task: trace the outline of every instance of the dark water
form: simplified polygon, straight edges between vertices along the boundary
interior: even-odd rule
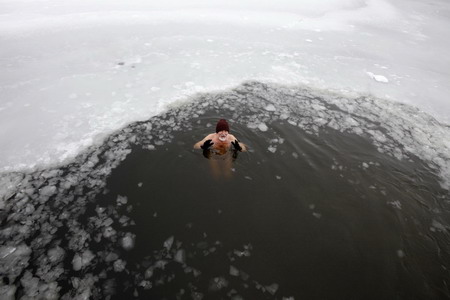
[[[112,135],[99,148],[92,148],[67,166],[24,174],[9,174],[18,187],[6,199],[1,215],[0,272],[3,280],[0,284],[0,299],[10,299],[23,297],[50,299],[383,299],[449,299],[450,257],[450,194],[441,185],[435,168],[404,149],[408,148],[389,136],[396,127],[379,123],[378,106],[366,107],[363,113],[348,113],[321,98],[313,97],[306,90],[285,91],[258,84],[250,84],[232,91],[216,95],[203,95],[191,103],[171,110],[146,122],[135,123]],[[249,151],[238,155],[231,165],[218,162],[219,176],[211,168],[211,161],[192,148],[193,144],[212,131],[219,117],[230,120],[232,133],[249,146]],[[344,127],[349,117],[360,123],[355,127]],[[386,142],[382,143],[372,137],[386,135]],[[257,128],[260,121],[268,126],[265,132]],[[276,105],[275,112],[267,104]]]
[[[309,135],[286,123],[278,122],[272,124],[268,132],[251,131],[240,125],[231,126],[234,134],[249,145],[251,152],[241,153],[233,165],[234,171],[230,179],[211,176],[208,160],[199,152],[191,150],[192,144],[203,137],[199,134],[207,123],[214,123],[218,116],[206,115],[191,131],[174,134],[174,140],[157,151],[142,150],[136,147],[122,164],[114,170],[107,183],[108,194],[101,197],[105,204],[114,200],[119,195],[126,195],[135,208],[129,215],[135,222],[136,246],[129,254],[130,263],[140,264],[151,253],[158,250],[168,237],[173,236],[187,252],[186,264],[202,271],[198,278],[186,275],[176,261],[166,272],[175,276],[173,281],[140,293],[143,298],[173,298],[182,289],[192,284],[209,299],[223,299],[232,288],[245,299],[268,299],[292,296],[296,299],[417,299],[446,297],[445,284],[449,274],[444,265],[449,262],[448,245],[428,236],[434,213],[428,210],[439,201],[431,191],[441,190],[436,179],[420,161],[401,161],[378,152],[370,142],[360,137],[331,130],[320,131],[319,135]],[[219,291],[211,291],[209,287],[212,278],[221,277],[230,282],[230,286]],[[230,253],[235,249],[243,249],[243,245],[251,245],[250,256],[234,259]],[[230,265],[249,274],[249,280],[236,279],[229,273]],[[274,153],[267,150],[267,141],[281,136],[284,140]],[[277,282],[279,288],[274,295],[257,289],[254,280],[265,287]],[[217,241],[219,245],[214,253],[204,254],[198,244],[214,245]],[[131,291],[116,294],[116,299],[132,298]]]

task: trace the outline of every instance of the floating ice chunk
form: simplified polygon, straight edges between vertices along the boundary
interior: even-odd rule
[[[152,277],[154,272],[154,267],[152,266],[148,268],[147,269],[144,274],[145,279],[148,279]]]
[[[0,246],[0,274],[8,274],[10,280],[13,280],[22,273],[22,270],[28,266],[28,262],[30,258],[31,250],[29,247],[24,244],[15,247],[9,246]]]
[[[248,180],[252,180],[253,179],[249,176],[245,176],[244,178]]]
[[[236,256],[241,257],[248,257],[250,256],[250,252],[247,250],[242,251],[236,250],[233,251],[233,252]]]
[[[119,220],[119,222],[122,226],[126,226],[130,219],[129,217],[125,216],[121,216]]]
[[[183,249],[179,249],[176,253],[174,257],[174,260],[177,262],[182,263],[180,264],[185,264],[186,260],[186,258],[185,251]]]
[[[0,258],[3,259],[5,258],[16,251],[17,248],[15,247],[8,246],[6,247],[1,247],[0,250]]]
[[[119,259],[115,261],[113,265],[115,273],[116,272],[121,272],[125,269],[126,263],[126,262],[121,259]]]
[[[154,263],[154,268],[156,268],[164,270],[166,265],[168,264],[168,261],[164,260],[159,260]]]
[[[140,282],[139,286],[145,288],[143,289],[147,290],[152,288],[152,283],[150,281],[144,280]]]
[[[288,123],[294,126],[297,126],[298,124],[298,123],[290,119],[289,121],[288,119]]]
[[[313,214],[312,212],[313,216],[319,219],[320,219],[322,215],[319,213],[313,212]]]
[[[226,288],[228,286],[228,282],[225,278],[221,277],[215,277],[217,278],[213,278],[210,282],[209,289],[211,291],[218,291],[222,289],[222,288]]]
[[[5,300],[15,300],[16,286],[12,285],[3,285],[5,286],[0,286],[0,299]]]
[[[369,168],[369,165],[367,163],[363,162],[362,165],[363,168],[365,169]]]
[[[116,232],[112,227],[108,226],[109,227],[105,227],[103,231],[103,235],[105,238],[109,238],[115,236],[116,234]]]
[[[389,82],[387,78],[385,76],[379,75],[375,75],[374,73],[370,72],[366,72],[367,75],[371,78],[378,82],[384,83],[388,83]]]
[[[133,247],[134,249],[135,241],[135,235],[131,233],[126,233],[126,234],[121,240],[121,246],[126,250],[131,250]]]
[[[55,263],[61,262],[64,257],[65,253],[64,249],[58,246],[55,246],[57,247],[51,249],[47,252],[50,262]]]
[[[268,292],[272,295],[274,295],[277,291],[279,287],[280,286],[276,283],[271,284],[270,286],[266,286],[265,288],[267,292]]]
[[[128,200],[126,196],[124,196],[118,195],[117,200],[116,200],[118,205],[120,206],[123,205],[127,204]]]
[[[21,279],[20,282],[23,287],[26,296],[27,296],[31,298],[36,298],[39,294],[39,278],[33,277],[33,276],[30,271],[27,270]]]
[[[142,187],[143,183],[141,182],[139,182],[138,185],[138,187]]]
[[[350,117],[346,117],[348,118],[345,118],[345,121],[346,125],[353,127],[361,125],[358,123],[360,122],[357,122],[354,118]],[[324,125],[326,123],[325,121]]]
[[[193,273],[194,277],[197,277],[201,275],[203,273],[199,270],[195,269],[193,269]]]
[[[50,197],[51,196],[55,193],[57,188],[54,186],[46,186],[41,189],[40,190],[40,195],[42,196],[46,196]]]
[[[265,123],[261,123],[259,124],[258,124],[257,128],[262,131],[264,132],[268,130],[268,128],[266,124]]]
[[[106,209],[107,208],[102,207],[98,207],[95,209],[98,215],[102,214]]]
[[[274,105],[272,104],[270,104],[266,106],[265,109],[265,110],[273,112],[277,110],[276,109]]]
[[[108,226],[112,225],[114,221],[113,222],[112,218],[108,218],[106,219],[102,222],[102,226],[108,227]]]
[[[170,250],[172,246],[174,241],[174,237],[172,236],[171,235],[168,239],[167,238],[165,242],[164,240],[163,248],[164,247],[168,250]]]
[[[271,153],[275,153],[277,151],[277,147],[272,145],[267,148],[269,152],[270,151]]]
[[[81,255],[77,253],[74,257],[72,261],[73,270],[78,271],[80,270],[89,264],[95,256],[90,250],[85,250]]]
[[[106,261],[104,262],[111,262],[116,260],[120,257],[116,254],[117,253],[111,252],[107,254],[104,260]]]
[[[275,176],[277,180],[281,180],[282,177],[278,175]]]
[[[239,270],[235,267],[231,265],[230,264],[229,274],[233,276],[239,276]]]
[[[445,232],[446,231],[446,227],[444,225],[437,221],[433,219],[432,222],[432,224],[430,230],[434,232],[435,230],[436,232],[436,229],[439,231]]]
[[[295,298],[291,296],[292,297],[282,297],[282,300],[295,300]]]

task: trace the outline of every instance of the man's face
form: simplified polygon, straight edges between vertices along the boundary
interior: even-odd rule
[[[223,142],[227,140],[228,133],[229,132],[224,130],[219,132],[218,133],[219,140]]]

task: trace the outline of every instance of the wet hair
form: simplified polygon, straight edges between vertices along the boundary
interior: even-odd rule
[[[230,130],[229,131],[229,126],[228,122],[224,119],[220,119],[217,124],[216,127],[216,133],[217,133],[224,130],[229,132]]]

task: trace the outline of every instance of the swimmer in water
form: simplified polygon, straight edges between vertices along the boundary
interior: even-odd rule
[[[194,149],[203,149],[203,155],[209,159],[212,175],[217,179],[224,177],[226,178],[230,178],[232,174],[232,161],[237,158],[238,152],[244,152],[247,150],[247,146],[239,141],[235,136],[229,133],[230,130],[228,122],[224,119],[220,119],[216,126],[216,132],[208,135],[202,140],[198,142],[194,145]],[[224,155],[226,154],[232,154],[230,155]]]
[[[194,149],[213,150],[217,155],[222,155],[228,152],[228,150],[232,149],[239,152],[246,151],[247,148],[245,144],[239,142],[234,135],[229,133],[229,126],[228,122],[224,119],[220,119],[216,126],[216,133],[209,134],[205,138],[194,145]]]

